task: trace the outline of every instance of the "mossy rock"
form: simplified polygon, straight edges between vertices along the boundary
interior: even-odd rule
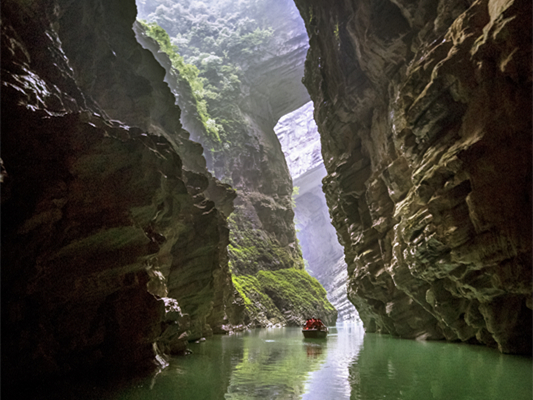
[[[292,247],[291,245],[283,246],[265,230],[261,226],[260,222],[253,222],[253,219],[246,215],[247,211],[241,206],[237,206],[232,214],[228,219],[230,231],[230,243],[228,247],[232,273],[236,275],[255,275],[261,270],[277,270],[293,268],[298,269],[304,269],[304,264],[300,249]]]
[[[258,326],[264,327],[284,322],[285,319],[270,297],[264,293],[262,286],[255,276],[250,275],[232,276],[234,286],[244,300],[245,310],[245,315],[244,320],[247,325]]]
[[[249,323],[253,325],[266,326],[278,323],[285,325],[299,326],[303,324],[307,318],[314,317],[321,318],[327,325],[334,325],[337,317],[337,312],[328,300],[324,289],[316,279],[312,277],[304,270],[290,268],[276,271],[260,271],[255,275],[248,275],[234,276],[233,281],[236,288],[244,300]]]

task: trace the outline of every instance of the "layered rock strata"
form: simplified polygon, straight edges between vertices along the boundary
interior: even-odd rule
[[[149,52],[138,46],[131,28],[137,11],[133,2],[62,1],[26,2],[6,1],[2,3],[2,123],[3,138],[2,203],[2,278],[4,343],[3,363],[6,380],[12,383],[82,372],[123,373],[154,368],[159,347],[170,352],[183,351],[183,343],[241,322],[242,300],[235,296],[227,261],[229,234],[225,214],[214,205],[221,204],[221,209],[230,209],[234,191],[212,178],[205,168],[201,145],[188,140],[188,134],[182,129],[172,93],[163,82],[164,71]]]
[[[458,340],[495,346],[505,353],[531,353],[531,344],[531,24],[531,2],[523,0],[507,1],[480,0],[463,2],[391,0],[322,3],[296,0],[310,36],[305,81],[315,105],[315,116],[322,138],[322,152],[328,173],[324,189],[335,227],[344,245],[349,277],[349,296],[357,308],[368,332],[388,332],[401,337]]]

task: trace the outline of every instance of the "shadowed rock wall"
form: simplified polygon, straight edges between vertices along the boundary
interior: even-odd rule
[[[165,72],[151,54],[140,47],[132,30],[136,15],[135,3],[125,1],[101,6],[90,0],[73,6],[66,2],[58,22],[58,32],[79,86],[111,117],[140,128],[151,134],[167,138],[182,160],[184,169],[183,179],[195,204],[183,215],[193,214],[182,218],[178,244],[174,247],[164,246],[166,251],[172,253],[172,262],[164,261],[154,267],[165,275],[169,296],[178,299],[182,310],[191,316],[191,340],[210,333],[212,329],[220,333],[222,325],[228,323],[224,310],[224,298],[232,302],[233,290],[227,264],[226,248],[229,240],[229,234],[224,216],[220,215],[215,205],[229,214],[235,193],[228,185],[222,185],[207,172],[202,146],[188,139],[190,134],[182,128],[180,120],[180,109],[175,106],[175,98],[163,79]],[[215,313],[211,317],[212,327],[205,321],[215,303]],[[225,271],[221,276],[218,268]]]
[[[188,340],[238,324],[243,306],[238,305],[229,273],[226,249],[229,239],[225,215],[215,206],[215,202],[227,208],[236,194],[226,185],[221,185],[206,171],[201,146],[188,140],[188,133],[182,130],[173,95],[163,81],[164,71],[149,52],[138,46],[131,28],[136,15],[135,2],[63,1],[28,2],[2,1],[2,262],[3,364],[6,382],[14,383],[85,371],[117,374],[155,368],[157,345],[168,351],[181,351]],[[172,307],[166,309],[162,297],[171,296],[180,302]]]
[[[505,353],[531,353],[531,1],[504,1],[370,0],[321,2],[296,0],[311,39],[304,79],[315,105],[315,116],[322,138],[322,153],[328,174],[324,187],[333,222],[344,245],[349,277],[349,296],[357,308],[368,332],[387,332],[401,337],[458,340],[495,346]]]

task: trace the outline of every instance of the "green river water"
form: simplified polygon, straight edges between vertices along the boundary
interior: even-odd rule
[[[157,375],[112,395],[112,400],[221,399],[349,399],[364,400],[385,399],[398,400],[402,399],[425,400],[436,399],[459,400],[532,400],[532,358],[498,354],[495,350],[479,346],[440,342],[423,342],[393,338],[387,335],[365,334],[360,326],[351,324],[332,328],[326,340],[305,340],[299,328],[260,329],[236,335],[214,337],[205,342],[190,345],[194,355],[173,358],[168,367]]]
[[[41,392],[40,399],[164,400],[274,399],[335,400],[349,399],[360,400],[394,399],[427,400],[435,399],[458,400],[532,400],[532,359],[527,357],[503,355],[493,349],[457,343],[413,341],[395,338],[388,335],[365,334],[360,326],[353,323],[331,328],[327,339],[319,340],[304,339],[300,328],[259,329],[228,336],[215,336],[204,342],[191,344],[192,355],[172,358],[168,367],[153,376],[127,384],[104,388],[91,385],[83,387],[74,385],[68,389],[62,385],[55,394]]]

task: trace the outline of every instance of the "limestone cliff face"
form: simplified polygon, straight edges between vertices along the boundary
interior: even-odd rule
[[[303,61],[308,47],[305,29],[296,8],[290,1],[283,0],[270,4],[266,2],[247,2],[237,5],[226,2],[213,2],[182,4],[178,2],[162,4],[152,1],[139,1],[139,18],[157,22],[169,33],[172,42],[178,43],[179,52],[188,62],[197,63],[206,87],[215,88],[217,94],[207,98],[208,109],[213,120],[222,127],[219,142],[208,137],[199,124],[190,124],[193,134],[206,148],[208,167],[221,181],[231,184],[237,191],[236,207],[230,220],[231,236],[230,257],[233,271],[237,274],[254,274],[260,270],[272,270],[303,266],[300,252],[296,240],[291,202],[292,183],[280,146],[273,129],[278,118],[285,113],[299,107],[309,99],[301,80],[303,73]],[[257,29],[270,30],[270,40],[259,49],[260,45],[242,50],[247,37],[251,36],[246,27],[246,15],[254,19]],[[175,84],[179,104],[191,96]],[[162,62],[167,69],[167,82],[180,80],[172,78],[168,62]],[[253,257],[246,257],[246,252],[254,248],[258,254]],[[223,41],[230,29],[235,29],[233,38]],[[192,112],[186,112],[185,120],[191,121]],[[221,89],[229,86],[232,78],[234,90]],[[150,48],[155,54],[160,53],[157,48]],[[182,38],[190,36],[188,42]]]
[[[309,103],[281,118],[276,125],[275,130],[285,155],[295,189],[294,199],[295,205],[295,222],[297,234],[304,258],[311,273],[326,289],[329,299],[338,312],[338,320],[342,321],[356,318],[357,313],[347,297],[347,268],[344,258],[343,248],[339,243],[336,232],[331,223],[330,217],[322,187],[322,180],[326,175],[321,153],[320,136],[313,118],[313,103]]]
[[[322,151],[327,172],[324,189],[337,232],[343,241],[349,277],[349,296],[354,303],[368,331],[387,332],[398,336],[458,340],[495,346],[505,353],[531,353],[531,1],[417,1],[401,0],[330,2],[296,0],[310,37],[305,81],[315,105],[315,115],[322,138]]]
[[[293,222],[294,214],[292,207],[292,181],[279,142],[273,129],[280,116],[299,107],[310,99],[302,82],[304,58],[308,47],[305,28],[294,4],[286,0],[274,2],[264,1],[235,3],[230,1],[194,2],[187,3],[143,1],[139,3],[139,18],[158,23],[168,33],[170,42],[176,44],[180,55],[200,69],[199,76],[203,81],[207,110],[218,129],[219,141],[205,134],[205,130],[197,123],[192,135],[204,145],[209,168],[219,180],[231,185],[236,190],[235,209],[229,217],[230,237],[229,254],[231,269],[236,276],[246,276],[250,278],[237,278],[249,313],[247,320],[251,325],[266,326],[280,324],[300,325],[311,314],[319,314],[329,321],[334,323],[336,314],[321,291],[315,304],[295,308],[296,300],[270,298],[261,288],[265,280],[256,275],[261,271],[302,270],[303,262]],[[169,63],[157,48],[151,47],[141,32],[138,36],[143,45],[154,53],[166,68],[169,85],[175,88],[178,104],[186,103],[190,93],[179,85],[180,76],[173,77]],[[299,271],[293,271],[282,277],[297,280],[291,283],[297,288],[300,277]],[[191,120],[192,111],[185,114],[185,120]],[[315,286],[308,275],[306,285]],[[281,272],[273,275],[273,279],[281,278]]]
[[[188,133],[182,130],[172,94],[163,81],[164,71],[149,52],[138,46],[131,28],[136,12],[134,2],[64,1],[27,2],[2,1],[2,128],[3,136],[2,233],[3,361],[9,383],[93,370],[116,373],[154,368],[157,348],[180,352],[187,340],[239,323],[242,307],[237,304],[228,266],[226,249],[229,237],[226,218],[214,203],[230,204],[235,192],[213,179],[205,168],[201,145],[188,140]]]

